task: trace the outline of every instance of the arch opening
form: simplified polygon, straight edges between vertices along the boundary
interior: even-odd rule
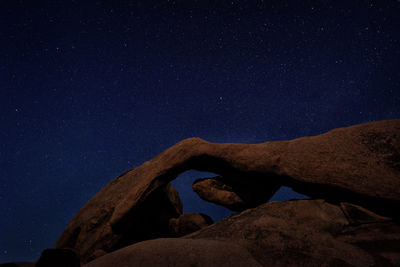
[[[109,252],[122,247],[145,240],[164,237],[177,237],[192,233],[225,218],[242,211],[270,201],[285,201],[293,199],[306,199],[310,197],[301,194],[284,185],[283,181],[271,174],[237,172],[239,173],[225,172],[230,176],[216,176],[216,173],[190,169],[182,172],[177,170],[159,179],[164,184],[155,186],[155,190],[150,192],[146,200],[130,210],[117,224],[113,225],[113,232],[119,236],[118,240],[112,247],[103,249]],[[216,189],[217,197],[221,197],[222,201],[213,201],[212,196],[203,197],[195,188],[196,183],[202,183],[203,181],[222,182],[222,188],[214,185],[205,184],[205,194]],[[227,198],[222,195],[227,193],[236,196],[244,204],[238,206],[226,205]],[[233,198],[233,202],[238,201]]]
[[[302,194],[299,193],[295,191],[290,187],[285,186],[281,186],[279,190],[273,195],[269,201],[288,201],[296,199],[302,200],[303,199],[310,199],[310,197],[306,195]]]

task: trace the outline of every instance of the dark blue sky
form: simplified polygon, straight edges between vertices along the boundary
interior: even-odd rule
[[[173,1],[48,1],[0,0],[0,262],[19,260],[35,260],[44,248],[51,247],[74,214],[101,188],[114,177],[144,162],[184,138],[198,136],[210,141],[254,143],[313,135],[335,128],[364,122],[400,117],[400,2],[395,0],[367,1],[280,1]],[[215,219],[225,216],[227,211],[203,207],[191,194],[190,181],[203,175],[192,171],[175,183],[181,193],[186,211],[208,210]],[[278,200],[297,196],[287,191]]]

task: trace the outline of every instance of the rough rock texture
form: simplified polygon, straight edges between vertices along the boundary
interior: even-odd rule
[[[270,196],[282,185],[289,186],[300,193],[316,198],[323,198],[332,202],[347,202],[355,204],[361,204],[366,208],[383,215],[399,219],[400,197],[400,120],[389,120],[358,125],[334,130],[318,136],[300,138],[289,141],[281,141],[256,144],[220,144],[210,143],[198,138],[186,139],[168,149],[151,160],[113,180],[87,203],[71,221],[58,241],[55,247],[71,247],[79,251],[84,262],[94,258],[95,250],[109,252],[135,242],[156,237],[162,237],[165,232],[164,228],[171,217],[178,217],[179,214],[172,212],[167,215],[157,206],[172,202],[161,193],[166,185],[184,171],[191,169],[216,173],[235,184],[239,181],[243,184],[252,184],[262,182],[264,194]],[[303,248],[306,252],[308,247],[297,246],[294,240],[288,247],[302,257],[307,255],[298,250]],[[151,215],[161,213],[161,224],[156,217]],[[156,222],[155,226],[148,228],[146,224]],[[278,233],[274,231],[273,238],[280,238]],[[366,262],[373,261],[368,256]],[[161,197],[169,201],[160,201]],[[376,225],[370,223],[367,228]],[[299,206],[300,211],[306,208]],[[311,223],[311,228],[317,227]]]
[[[400,226],[389,218],[385,218],[353,204],[343,203],[339,205],[330,204],[322,200],[298,200],[285,202],[271,202],[233,216],[217,223],[211,227],[201,230],[186,237],[188,238],[220,240],[224,241],[231,240],[247,248],[256,260],[265,266],[286,266],[290,265],[325,266],[339,265],[344,266],[395,266],[400,264]],[[343,211],[343,207],[351,208],[353,212],[351,217]],[[362,223],[367,217],[369,222]]]
[[[222,181],[218,176],[214,178],[209,178],[199,179],[194,182],[192,186],[193,190],[198,194],[200,198],[213,203],[224,206],[234,211],[241,211],[245,209],[247,205],[245,201],[235,192],[233,188]]]
[[[194,232],[210,225],[213,223],[213,220],[207,215],[199,213],[184,213],[178,218],[174,218],[170,219],[169,223],[169,227],[171,235],[175,237],[180,237]]]
[[[267,202],[280,187],[281,185],[277,183],[275,184],[267,180],[262,176],[257,177],[253,174],[251,179],[247,179],[244,177],[230,175],[228,178],[220,176],[209,178],[199,179],[194,182],[192,186],[193,190],[204,200],[220,205],[224,206],[234,211],[242,211],[249,208],[255,207],[263,203]]]
[[[172,266],[177,267],[200,266],[213,266],[217,267],[222,266],[231,266],[256,267],[261,266],[251,255],[246,249],[236,244],[222,241],[169,238],[167,239],[159,239],[141,242],[124,248],[97,259],[84,266],[87,267],[109,267],[116,266],[120,267],[145,266]]]
[[[159,239],[138,243],[104,256],[90,263],[86,267],[106,267],[118,262],[119,266],[273,266],[400,266],[400,226],[388,218],[382,217],[354,204],[344,203],[337,205],[330,204],[322,200],[298,200],[285,202],[271,202],[230,217],[180,239]]]

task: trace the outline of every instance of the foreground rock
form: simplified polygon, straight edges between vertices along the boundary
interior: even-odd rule
[[[201,230],[187,237],[189,238],[202,239],[230,240],[247,248],[256,260],[264,266],[338,266],[398,266],[400,262],[400,226],[391,219],[380,216],[366,209],[353,204],[345,203],[338,205],[329,204],[323,200],[299,200],[284,202],[271,202],[229,218],[217,223],[212,227]]]
[[[342,203],[338,205],[329,204],[323,200],[299,200],[286,202],[271,202],[230,217],[182,238],[159,239],[138,243],[101,257],[84,266],[91,267],[106,267],[118,265],[122,267],[135,266],[288,266],[400,266],[400,226],[388,218],[382,217],[354,204]]]
[[[244,266],[242,267],[252,266],[256,267],[261,266],[251,255],[245,248],[235,244],[221,241],[169,238],[167,239],[159,239],[142,242],[127,247],[109,254],[89,263],[84,267],[111,267],[116,265],[120,267],[143,266],[172,266],[176,267],[199,266]]]
[[[181,173],[190,169],[217,173],[225,180],[236,195],[240,197],[245,194],[234,190],[238,183],[253,185],[261,183],[266,201],[281,185],[289,186],[300,193],[316,198],[323,198],[332,202],[349,202],[361,205],[380,214],[399,219],[400,196],[400,119],[363,124],[346,128],[337,129],[318,136],[300,138],[289,141],[270,142],[259,144],[220,144],[210,143],[198,138],[187,139],[170,148],[151,160],[113,180],[87,203],[72,220],[56,244],[57,248],[68,247],[78,250],[84,263],[121,247],[143,240],[164,236],[167,231],[169,220],[180,215],[172,199],[177,198],[166,185]],[[302,247],[302,241],[295,239],[283,246],[280,250],[273,250],[278,254],[289,249],[295,258],[309,258],[307,246]],[[203,190],[203,198],[224,205],[213,192],[207,195],[207,186]],[[324,248],[314,253],[310,252],[314,261],[321,260],[329,251]],[[261,242],[259,251],[257,246],[248,248],[254,255],[269,247]],[[344,256],[346,248],[335,257],[341,262],[352,261]],[[220,234],[231,240],[228,236],[236,234],[219,227]],[[275,229],[270,238],[284,239]],[[312,231],[320,221],[307,222]],[[364,255],[356,249],[348,248],[357,255]],[[366,254],[365,263],[372,262],[372,258]],[[296,207],[301,214],[308,207]],[[263,239],[261,234],[256,234],[254,240]],[[247,209],[249,203],[246,198],[242,198]],[[161,208],[157,205],[166,203],[167,207]],[[332,208],[332,212],[338,213],[340,209]],[[332,233],[328,232],[327,242],[334,242],[328,238]],[[262,214],[257,214],[259,220],[263,221]],[[256,259],[264,265],[265,259]],[[255,205],[260,203],[250,201],[250,205]],[[289,212],[296,212],[293,207]],[[344,222],[337,227],[342,228]]]

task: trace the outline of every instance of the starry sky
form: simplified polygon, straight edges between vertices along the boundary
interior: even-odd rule
[[[10,261],[35,260],[43,249],[52,247],[70,219],[89,199],[113,178],[153,157],[182,139],[197,136],[213,142],[231,142],[254,143],[320,134],[334,128],[366,122],[400,117],[400,2],[395,0],[366,1],[346,0],[288,1],[284,0],[232,1],[183,0],[179,1],[86,1],[58,0],[46,1],[0,0],[0,263]],[[230,215],[227,210],[203,202],[192,193],[191,182],[196,178],[206,177],[213,174],[191,171],[181,175],[174,183],[182,197],[185,211],[202,211],[217,219]],[[283,200],[300,196],[285,187],[274,199]]]

